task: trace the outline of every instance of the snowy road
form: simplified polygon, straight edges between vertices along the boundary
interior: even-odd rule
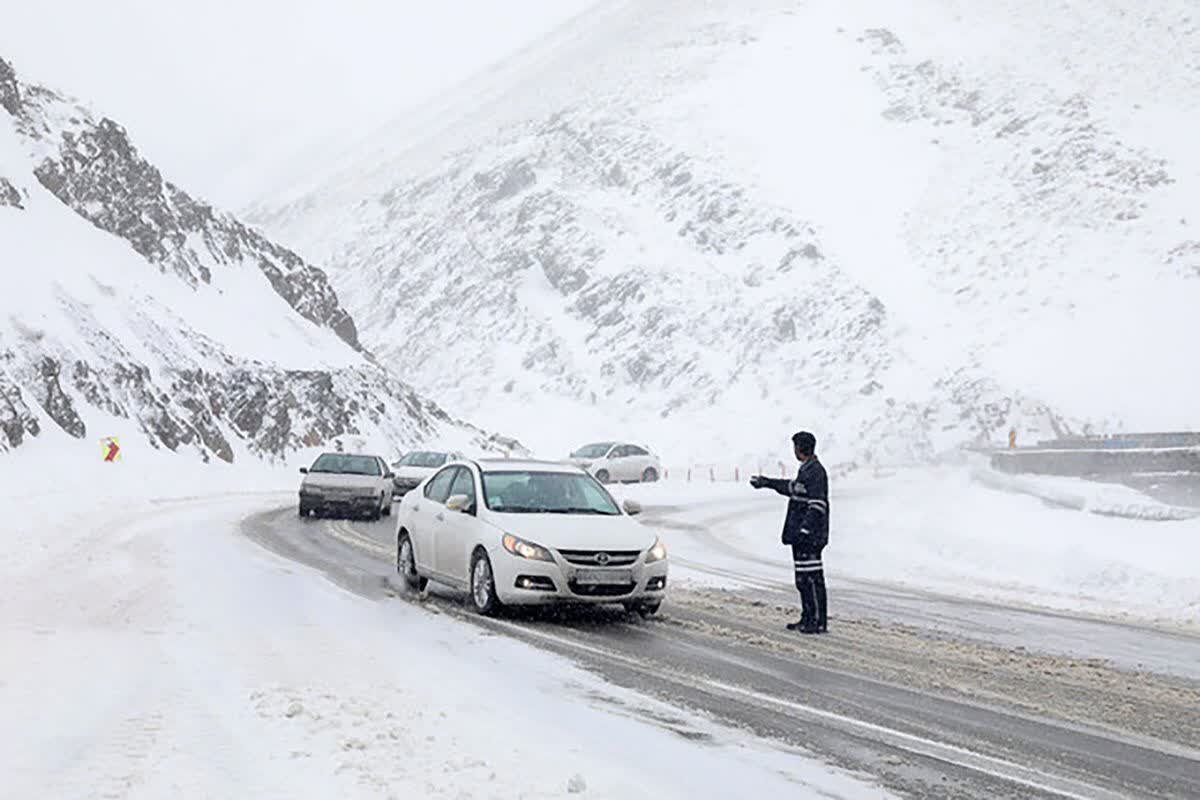
[[[688,559],[676,559],[677,573],[704,579],[675,590],[659,620],[632,623],[620,614],[525,614],[489,621],[466,612],[453,594],[438,592],[422,602],[427,611],[566,656],[614,683],[784,744],[801,747],[838,766],[869,774],[899,794],[924,797],[1200,797],[1200,639],[1184,635],[866,585],[836,585],[833,632],[817,639],[787,635],[780,626],[795,613],[786,583],[767,575],[751,554],[724,551],[711,531],[729,508],[699,515],[687,509],[662,509],[646,518],[689,539]],[[250,538],[284,556],[317,569],[344,588],[383,602],[395,597],[393,523],[299,520],[291,507],[247,516],[242,529]]]

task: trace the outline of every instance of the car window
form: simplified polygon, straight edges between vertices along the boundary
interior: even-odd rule
[[[630,455],[630,447],[622,445],[614,448],[610,457],[613,458],[621,458]]]
[[[571,458],[599,458],[604,457],[612,446],[612,443],[593,443],[580,448],[571,454]]]
[[[424,491],[424,496],[429,500],[444,504],[449,494],[450,486],[457,470],[453,468],[449,468],[441,471],[430,480]]]
[[[472,507],[475,503],[476,499],[474,480],[470,470],[460,466],[454,479],[448,496],[465,495],[470,499]]]
[[[488,508],[499,513],[530,514],[585,514],[618,515],[620,511],[611,496],[593,477],[588,474],[515,470],[484,473],[481,478],[484,498]]]
[[[436,468],[445,465],[448,459],[448,454],[440,452],[417,451],[406,455],[401,461],[402,465],[424,468]]]
[[[378,476],[382,474],[379,461],[376,457],[356,455],[326,453],[317,458],[309,472],[316,473],[347,474],[358,475]]]
[[[626,447],[627,455],[634,456],[644,456],[649,455],[648,451],[638,446],[630,445]]]

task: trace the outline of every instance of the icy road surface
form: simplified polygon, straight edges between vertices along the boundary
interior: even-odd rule
[[[487,621],[463,609],[459,596],[437,590],[423,599],[405,595],[393,579],[394,523],[298,519],[290,507],[249,516],[242,528],[249,537],[280,554],[318,569],[341,586],[388,605],[394,601],[566,656],[617,685],[811,753],[836,766],[872,776],[890,790],[912,797],[1179,797],[1200,797],[1200,637],[905,591],[834,584],[834,612],[828,637],[796,637],[781,628],[796,612],[786,581],[763,578],[762,564],[744,553],[726,551],[694,510],[651,510],[647,522],[673,528],[676,549],[690,552],[674,573],[702,575],[706,580],[676,588],[658,620],[630,621],[622,614],[523,614]]]

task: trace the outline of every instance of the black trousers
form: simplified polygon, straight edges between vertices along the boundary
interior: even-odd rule
[[[827,629],[827,599],[821,554],[824,546],[810,543],[792,545],[795,571],[795,583],[800,595],[802,609],[801,624],[823,630]]]

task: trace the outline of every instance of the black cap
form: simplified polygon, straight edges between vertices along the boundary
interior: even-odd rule
[[[794,434],[792,438],[794,445],[798,446],[805,455],[811,455],[815,453],[816,443],[816,437],[811,432],[805,431],[801,431]]]

